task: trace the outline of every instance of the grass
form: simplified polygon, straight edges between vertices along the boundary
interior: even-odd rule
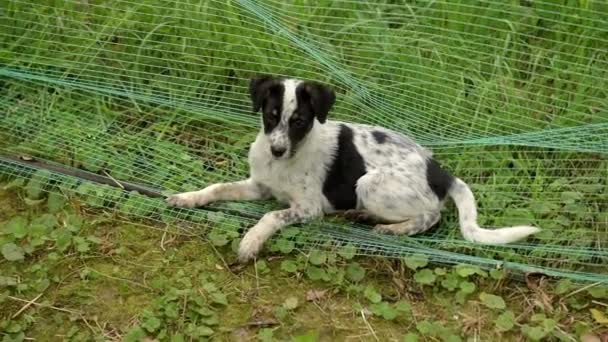
[[[370,332],[359,311],[375,304],[368,322],[380,337],[401,339],[404,327],[426,336],[438,321],[459,336],[493,336],[492,321],[472,324],[477,330],[462,329],[462,324],[445,325],[453,315],[434,294],[441,293],[471,318],[486,306],[464,301],[461,287],[452,291],[437,284],[464,283],[450,276],[455,264],[468,263],[491,269],[500,263],[516,275],[542,270],[578,280],[605,281],[608,270],[608,191],[608,162],[605,157],[608,135],[608,63],[604,25],[608,6],[601,1],[485,1],[383,1],[255,2],[128,0],[70,2],[11,0],[0,5],[0,153],[15,155],[31,155],[128,181],[149,184],[168,193],[200,188],[210,183],[247,176],[246,152],[258,129],[258,118],[250,113],[247,78],[262,72],[319,80],[333,84],[339,95],[333,118],[384,125],[410,134],[423,144],[431,146],[440,162],[473,186],[480,208],[481,225],[536,224],[544,231],[529,241],[502,248],[468,244],[459,237],[452,208],[446,212],[438,230],[415,238],[389,239],[371,234],[364,227],[348,230],[339,218],[285,230],[265,248],[264,258],[284,258],[267,262],[270,272],[253,278],[229,273],[223,265],[240,234],[275,203],[224,203],[211,210],[168,210],[161,201],[48,173],[0,163],[2,178],[25,201],[2,217],[3,223],[25,214],[29,222],[47,213],[41,207],[68,198],[71,206],[61,208],[101,223],[94,229],[107,230],[112,244],[130,243],[129,247],[146,256],[152,249],[159,253],[150,265],[145,257],[138,263],[153,266],[155,276],[168,278],[162,288],[189,291],[199,288],[181,284],[167,264],[176,259],[185,270],[200,267],[186,262],[197,255],[203,271],[219,274],[208,282],[241,291],[265,282],[269,292],[255,293],[281,323],[272,333],[283,339],[325,325],[335,316],[346,332],[330,332],[340,339]],[[58,282],[42,298],[55,298],[61,289],[66,299],[57,303],[72,310],[93,301],[86,317],[99,316],[102,328],[76,319],[74,325],[96,335],[113,330],[124,337],[135,326],[168,322],[172,332],[231,310],[241,294],[229,293],[230,306],[214,303],[203,288],[203,302],[191,304],[185,292],[173,297],[156,288],[142,288],[144,268],[119,262],[139,260],[139,254],[98,258],[99,239],[74,239],[75,232],[32,241],[5,231],[0,244],[32,249],[24,261],[0,263],[20,279],[23,266],[45,269],[64,257],[78,274],[64,274],[67,268],[57,267],[52,276],[69,277],[74,287]],[[491,281],[488,277],[474,279],[473,303],[482,291],[501,294],[518,319],[512,336],[540,333],[534,326],[552,327],[551,318],[572,337],[592,328],[588,307],[603,309],[588,298],[569,296],[583,302],[564,304],[588,321],[585,330],[568,323],[552,310],[532,319],[531,310],[515,307],[532,294],[506,290],[524,285]],[[380,280],[372,285],[380,294],[399,288],[404,297],[426,292],[427,304],[407,298],[417,315],[399,313],[399,324],[375,317],[395,315],[396,304],[369,303],[377,295],[365,285],[335,284],[350,271],[355,279],[362,269]],[[336,309],[315,311],[301,296],[318,285],[336,292]],[[412,258],[412,250],[432,263],[430,268],[412,270],[395,260]],[[130,292],[116,301],[91,299],[95,291],[121,291],[125,286]],[[385,274],[390,269],[410,269],[396,278],[414,285],[402,289]],[[184,305],[183,316],[167,318],[161,306]],[[176,234],[173,259],[157,244]],[[300,293],[298,309],[279,308],[291,293]],[[31,299],[40,294],[12,287],[9,295]],[[391,255],[393,259],[357,258],[358,268],[352,265],[352,255]],[[56,330],[60,324],[71,329],[67,316],[49,323]],[[248,321],[247,312],[229,314],[240,322]],[[561,303],[560,294],[550,289],[551,304]],[[308,265],[308,253],[328,253],[312,256],[320,265]],[[274,281],[278,272],[284,280],[285,292]],[[37,325],[19,320],[29,334]],[[86,270],[92,262],[102,275]],[[214,336],[226,336],[213,323]],[[446,275],[436,273],[434,267],[446,267]],[[296,286],[300,278],[311,279],[302,287]],[[13,300],[8,315],[21,305]],[[195,306],[207,314],[187,311]],[[193,272],[198,287],[203,279]],[[121,310],[107,310],[107,302]],[[302,331],[289,330],[300,323]],[[198,240],[206,232],[207,243]],[[148,334],[160,334],[149,326]]]
[[[3,246],[0,263],[2,290],[0,294],[0,330],[5,341],[20,341],[24,339],[81,341],[88,340],[139,341],[144,338],[160,340],[261,340],[327,341],[346,340],[418,341],[502,340],[541,339],[575,341],[585,335],[600,335],[605,329],[608,288],[597,284],[581,286],[565,280],[556,281],[543,276],[529,275],[524,283],[510,280],[504,270],[483,271],[473,266],[442,267],[430,264],[425,257],[413,257],[400,261],[373,259],[340,253],[301,250],[260,259],[254,265],[238,270],[228,266],[227,261],[236,256],[229,245],[221,246],[184,233],[177,234],[160,226],[150,230],[124,220],[123,216],[88,208],[81,202],[54,195],[37,202],[28,201],[26,190],[2,183],[0,217],[2,245],[15,244],[19,253],[11,253]]]

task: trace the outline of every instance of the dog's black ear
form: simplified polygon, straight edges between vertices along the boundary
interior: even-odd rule
[[[268,96],[268,92],[270,87],[277,84],[277,79],[270,75],[261,75],[250,80],[249,89],[250,95],[252,102],[252,107],[254,112],[258,112],[262,106],[264,98]]]
[[[303,84],[303,88],[307,94],[310,100],[311,105],[314,111],[316,117],[318,121],[322,124],[326,122],[327,116],[329,112],[332,108],[336,100],[335,92],[328,86],[315,82],[308,81]]]

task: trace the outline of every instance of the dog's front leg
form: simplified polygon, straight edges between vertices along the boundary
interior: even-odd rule
[[[269,189],[249,178],[241,181],[226,183],[219,183],[211,185],[201,190],[182,193],[170,196],[166,200],[169,205],[180,207],[190,208],[203,206],[213,202],[220,201],[258,200],[267,199],[271,196]]]
[[[238,256],[241,263],[245,263],[257,255],[265,242],[276,232],[285,226],[306,221],[315,217],[321,215],[321,210],[294,205],[288,209],[270,212],[264,215],[258,222],[258,223],[247,232],[240,243]]]

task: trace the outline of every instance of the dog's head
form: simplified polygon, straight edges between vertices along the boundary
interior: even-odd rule
[[[271,152],[276,159],[286,159],[295,155],[299,145],[313,128],[316,120],[321,124],[325,123],[328,113],[335,102],[335,94],[331,88],[316,82],[276,78],[272,76],[261,76],[251,80],[249,88],[254,112],[262,111],[264,131],[269,141]]]

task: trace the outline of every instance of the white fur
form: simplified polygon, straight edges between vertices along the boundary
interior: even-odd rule
[[[239,249],[239,260],[246,261],[256,256],[267,239],[284,226],[304,221],[336,211],[323,193],[323,187],[328,171],[337,152],[340,126],[345,124],[353,131],[355,147],[364,160],[366,173],[357,180],[356,191],[358,202],[353,212],[368,215],[384,223],[376,226],[376,231],[411,235],[424,231],[438,222],[443,203],[433,192],[428,184],[426,172],[428,159],[432,157],[431,153],[417,144],[410,138],[384,128],[331,121],[321,124],[315,120],[312,128],[300,143],[295,154],[288,153],[278,158],[271,154],[271,146],[292,150],[287,133],[289,119],[298,107],[295,93],[300,80],[284,80],[283,109],[279,125],[268,135],[262,129],[251,146],[249,154],[250,178],[239,182],[212,185],[202,190],[174,195],[166,200],[171,205],[189,207],[201,206],[215,201],[267,199],[271,196],[290,207],[286,209],[267,213],[242,239]],[[477,215],[474,197],[467,185],[457,178],[447,193],[457,204],[462,234],[466,240],[483,243],[498,244],[511,242],[537,232],[538,228],[523,226],[492,230],[482,229],[476,223]],[[380,143],[374,139],[372,132],[383,132],[392,143]]]
[[[473,242],[488,244],[503,244],[513,242],[540,231],[540,229],[532,226],[517,226],[492,230],[480,228],[477,222],[477,211],[474,196],[469,187],[461,180],[456,178],[454,183],[449,192],[457,207],[459,215],[460,230],[466,240]]]
[[[297,108],[296,89],[301,82],[302,81],[289,79],[284,81],[284,93],[281,117],[279,125],[270,133],[269,137],[270,145],[275,148],[285,149],[286,151],[284,155],[279,159],[286,159],[290,156],[292,147],[288,137],[288,133],[289,121]]]

